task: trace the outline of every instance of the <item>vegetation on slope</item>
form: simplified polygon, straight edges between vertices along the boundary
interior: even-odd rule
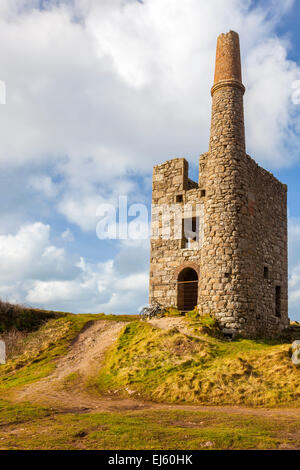
[[[290,344],[275,344],[270,342],[241,339],[230,342],[204,335],[192,336],[198,328],[191,328],[191,336],[184,335],[176,329],[162,330],[144,322],[134,322],[127,325],[116,343],[107,353],[105,363],[97,379],[93,384],[100,392],[123,396],[130,395],[158,401],[210,404],[239,404],[257,406],[276,406],[283,405],[300,406],[300,369],[292,364],[289,352]]]
[[[20,331],[33,331],[38,329],[44,322],[54,318],[58,318],[67,314],[60,312],[56,312],[30,308],[15,304],[5,302],[0,299],[0,333],[14,329]]]
[[[115,397],[119,395],[151,399],[155,401],[184,402],[208,404],[234,404],[264,406],[299,406],[300,369],[292,364],[289,355],[290,344],[277,344],[263,341],[237,340],[229,342],[219,338],[218,326],[210,318],[198,319],[190,315],[186,322],[190,335],[183,334],[177,329],[163,330],[145,322],[137,321],[138,316],[72,315],[66,314],[43,324],[40,329],[22,336],[22,348],[14,352],[8,363],[0,368],[0,395],[6,399],[0,401],[0,449],[227,449],[258,449],[299,448],[300,436],[295,411],[286,414],[286,410],[272,415],[264,410],[248,411],[242,409],[211,411],[164,409],[137,409],[133,401],[133,410],[80,412],[68,412],[59,406],[46,407],[24,402],[20,403],[7,402],[10,392],[50,374],[55,367],[57,358],[66,354],[75,339],[90,321],[106,320],[127,322],[117,341],[107,353],[105,362],[97,378],[91,378],[89,386]],[[71,400],[74,382],[80,379],[74,374],[67,377],[65,387],[70,389]]]
[[[102,320],[111,321],[130,321],[136,317],[124,315],[119,316],[111,315],[97,314],[91,315],[87,314],[77,315],[67,314],[60,317],[45,322],[38,330],[19,337],[19,345],[11,350],[11,355],[6,365],[0,367],[0,391],[10,389],[16,386],[21,386],[38,380],[49,375],[55,369],[55,362],[58,357],[66,354],[71,343],[87,324],[92,321]],[[11,332],[0,335],[0,339],[5,339],[11,335]]]

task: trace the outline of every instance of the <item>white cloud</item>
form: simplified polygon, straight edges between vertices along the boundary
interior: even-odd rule
[[[276,37],[267,40],[256,47],[248,54],[245,66],[248,88],[245,104],[247,131],[247,140],[250,153],[257,156],[261,163],[280,167],[290,163],[297,157],[291,150],[286,157],[287,149],[297,145],[298,138],[293,130],[294,113],[295,107],[292,101],[291,86],[300,76],[300,69],[294,62],[287,60],[287,45]]]
[[[75,223],[84,231],[95,230],[97,220],[96,216],[97,208],[103,201],[99,196],[95,195],[85,195],[83,198],[80,194],[77,196],[71,196],[69,195],[61,200],[58,207],[59,212],[65,215],[69,222]]]
[[[68,311],[85,313],[92,312],[120,313],[136,314],[138,311],[138,307],[144,303],[147,297],[148,281],[148,271],[144,272],[140,272],[122,277],[115,271],[112,259],[104,263],[91,264],[82,259],[76,266],[80,267],[80,274],[73,279],[68,280],[50,281],[44,281],[36,280],[28,289],[26,295],[26,302],[40,307],[57,308],[56,306],[60,304],[60,309]]]
[[[58,203],[57,210],[66,217],[69,222],[76,224],[80,227],[83,232],[92,231],[96,231],[96,228],[99,217],[97,216],[98,208],[103,204],[109,204],[114,206],[116,210],[118,209],[120,196],[125,196],[131,193],[133,197],[143,201],[143,196],[140,195],[140,192],[136,184],[126,178],[120,180],[116,178],[111,188],[108,188],[104,186],[98,187],[93,192],[93,188],[91,184],[86,183],[84,188],[76,192],[74,188],[65,194]],[[79,178],[82,173],[82,166],[74,178]]]
[[[54,183],[53,182],[51,177],[50,176],[42,175],[33,175],[32,177],[31,175],[29,182],[29,186],[35,190],[42,193],[47,197],[45,198],[54,198],[58,195],[59,191],[59,186]]]
[[[120,276],[129,276],[136,273],[141,273],[149,271],[150,256],[150,244],[148,240],[132,240],[128,239],[121,242],[121,249],[117,254],[114,259],[114,269],[116,273]]]
[[[0,152],[0,171],[33,172],[26,187],[39,193],[40,198],[56,205],[52,216],[62,218],[80,227],[83,232],[94,231],[97,223],[96,210],[100,202],[116,202],[119,194],[128,194],[137,202],[151,191],[134,177],[141,176],[148,184],[153,164],[173,157],[184,156],[196,164],[198,155],[208,149],[210,110],[216,40],[219,33],[234,29],[240,33],[244,68],[244,82],[247,88],[246,101],[247,144],[252,156],[266,166],[283,166],[294,161],[299,147],[299,137],[294,129],[300,128],[299,107],[292,104],[292,82],[300,78],[300,68],[286,57],[290,45],[286,38],[276,37],[274,30],[276,23],[293,4],[292,0],[261,2],[262,7],[249,10],[251,0],[212,0],[208,2],[196,0],[147,0],[142,4],[134,0],[86,0],[44,2],[44,9],[39,10],[39,0],[0,0],[0,48],[1,78],[7,85],[7,104],[0,108],[1,143]],[[16,230],[10,213],[18,213],[23,192],[21,183],[2,189],[6,200],[12,191],[14,196],[1,218],[0,254],[2,258],[0,293],[11,298],[54,308],[82,311],[108,310],[121,313],[132,311],[147,298],[148,245],[123,243],[114,260],[100,264],[81,261],[50,241],[50,226],[43,224],[24,224],[25,214],[18,214],[20,228]],[[296,306],[298,270],[297,265],[292,268],[291,300]],[[37,220],[44,207],[32,201],[32,211],[38,209]],[[51,175],[58,176],[59,184],[47,172],[51,166]],[[66,230],[63,240],[72,239]]]
[[[290,318],[300,321],[300,254],[300,218],[290,218],[289,223],[289,306]]]
[[[62,239],[67,242],[71,242],[74,241],[74,236],[70,229],[68,227],[61,235]]]
[[[146,298],[148,286],[148,271],[142,258],[148,256],[148,251],[142,241],[137,241],[140,246],[139,255],[139,264],[136,264],[134,274],[131,269],[134,262],[128,267],[128,247],[133,243],[125,241],[120,245],[117,265],[120,269],[116,269],[116,264],[112,259],[102,263],[94,263],[88,262],[82,257],[72,256],[63,249],[54,245],[50,239],[50,226],[38,222],[33,224],[22,226],[16,234],[0,235],[0,255],[1,259],[0,284],[0,296],[12,302],[19,302],[42,308],[50,308],[75,312],[93,312],[108,311],[116,313],[137,313],[138,306],[142,304]],[[62,235],[64,240],[71,240],[72,233],[68,228]]]
[[[0,235],[0,252],[1,262],[0,279],[3,284],[22,281],[28,281],[36,279],[49,279],[54,278],[63,279],[75,274],[77,270],[70,256],[67,256],[65,250],[54,246],[50,241],[50,226],[37,221],[37,223],[22,226],[16,234]]]
[[[195,0],[146,0],[144,4],[134,1],[74,1],[74,8],[67,2],[58,2],[58,6],[39,11],[34,1],[24,10],[25,2],[5,2],[5,11],[10,11],[10,16],[3,14],[0,18],[0,41],[7,46],[0,51],[0,63],[8,89],[8,102],[0,116],[0,124],[3,131],[0,153],[1,161],[6,165],[51,161],[66,178],[66,192],[73,187],[80,192],[101,183],[110,188],[114,186],[116,178],[125,176],[128,171],[150,172],[154,162],[178,155],[187,155],[195,161],[198,154],[207,150],[208,143],[210,104],[210,88],[212,84],[216,38],[220,32],[235,29],[240,32],[245,68],[245,83],[249,90],[247,101],[247,121],[249,144],[254,157],[267,164],[272,162],[270,155],[275,152],[278,165],[287,163],[286,155],[278,155],[277,144],[280,138],[280,151],[285,147],[285,138],[291,138],[288,128],[295,119],[290,101],[291,83],[299,74],[299,69],[286,59],[287,42],[273,36],[274,24],[283,11],[291,6],[291,1],[273,2],[272,9],[267,7],[248,11],[251,1],[231,0],[214,0],[208,3]],[[263,141],[263,136],[275,136],[276,140],[270,151]],[[82,17],[82,22],[74,21],[76,14]],[[262,110],[259,119],[254,109]]]
[[[149,281],[149,276],[148,272],[144,273],[139,273],[130,275],[127,277],[119,280],[116,284],[116,289],[122,291],[126,291],[130,290],[135,291],[140,291],[140,290],[145,288],[147,285]]]

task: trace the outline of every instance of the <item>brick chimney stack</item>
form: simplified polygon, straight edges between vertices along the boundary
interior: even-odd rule
[[[237,33],[231,31],[226,34],[222,34],[218,37],[216,57],[215,78],[211,92],[212,96],[212,104],[211,127],[209,151],[205,159],[205,184],[206,188],[204,241],[201,257],[203,282],[206,287],[202,289],[202,303],[210,304],[211,293],[216,286],[221,298],[213,308],[224,320],[228,315],[227,325],[239,322],[238,318],[244,316],[247,311],[248,285],[246,280],[241,281],[242,273],[250,270],[245,266],[246,260],[243,243],[245,227],[244,214],[240,209],[248,206],[247,188],[248,184],[245,168],[246,160],[244,122],[243,97],[245,90],[242,80],[239,37]],[[218,254],[221,250],[223,254],[222,262],[218,258]],[[223,269],[227,270],[227,278],[221,273]],[[249,239],[246,248],[250,249]],[[228,278],[232,279],[228,285]],[[209,279],[213,280],[211,285]]]
[[[215,72],[214,84],[213,91],[215,91],[216,86],[222,82],[227,81],[242,83],[242,75],[241,66],[240,51],[239,36],[235,31],[231,31],[227,34],[222,34],[218,37],[217,44]]]
[[[242,77],[240,51],[239,36],[236,32],[231,31],[226,34],[222,34],[218,37],[217,46],[214,83],[211,92],[213,98],[211,128],[210,147],[211,152],[223,150],[219,147],[229,146],[233,152],[240,151],[245,152],[244,112],[243,105],[243,96],[245,92],[245,88],[242,83]]]

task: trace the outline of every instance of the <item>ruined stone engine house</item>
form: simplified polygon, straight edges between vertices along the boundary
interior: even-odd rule
[[[150,303],[157,301],[165,307],[174,306],[183,312],[190,311],[196,306],[201,314],[213,314],[219,321],[227,334],[241,334],[246,337],[265,336],[274,336],[289,325],[288,312],[287,229],[287,186],[278,181],[273,175],[259,166],[246,152],[244,126],[243,96],[245,92],[242,80],[239,38],[237,33],[231,31],[218,37],[214,84],[211,91],[212,99],[212,109],[210,139],[208,152],[200,156],[198,184],[188,178],[188,162],[183,158],[176,158],[154,167],[152,203],[152,226],[150,272]],[[163,236],[165,230],[175,231],[175,217],[164,227],[164,213],[167,206],[178,208],[181,215],[180,236],[174,237]],[[188,216],[182,209],[187,206],[191,208]]]

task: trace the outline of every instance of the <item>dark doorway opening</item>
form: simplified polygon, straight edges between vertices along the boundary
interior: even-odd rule
[[[198,274],[194,269],[190,268],[184,268],[180,273],[177,280],[178,288],[178,295],[177,300],[178,310],[183,312],[187,312],[193,310],[197,306],[198,300]]]

